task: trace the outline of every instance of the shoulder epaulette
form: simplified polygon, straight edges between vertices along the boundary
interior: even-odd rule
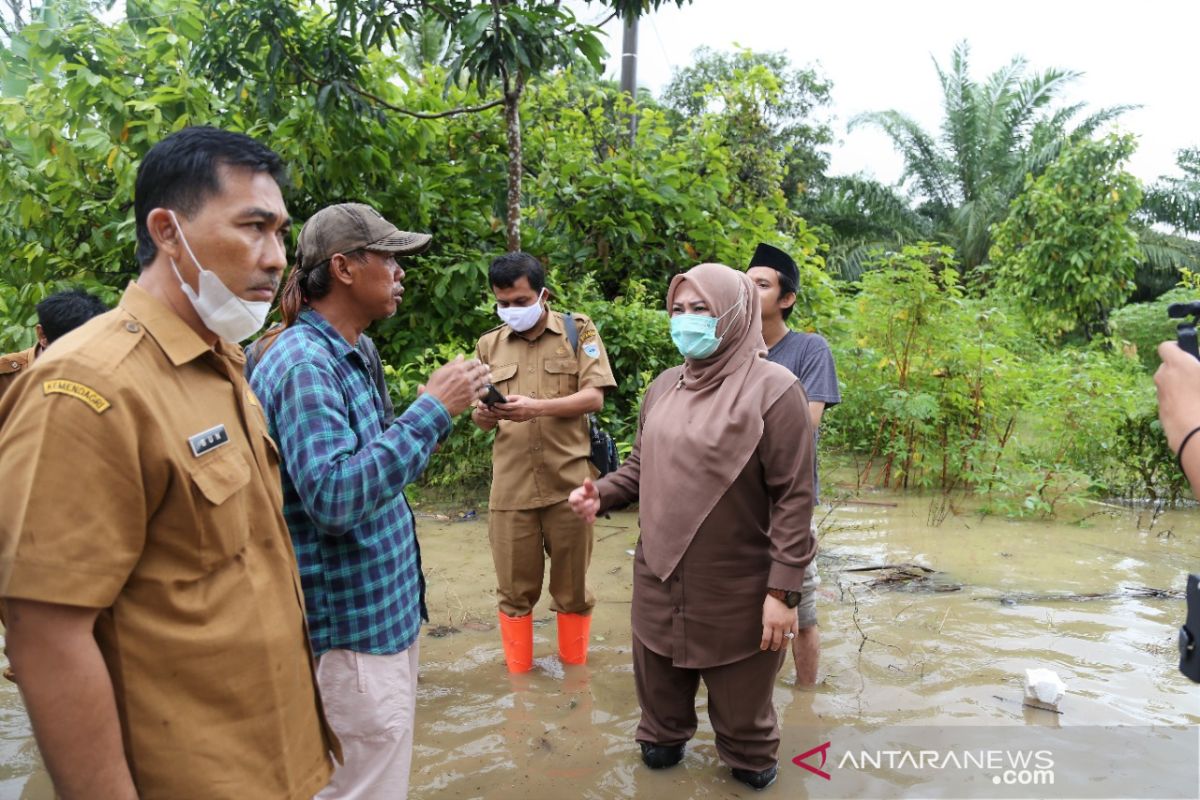
[[[92,345],[91,352],[97,366],[105,370],[116,369],[145,337],[144,325],[132,318],[114,314],[106,323],[102,330],[97,330],[92,342],[103,340],[104,344],[101,348]]]
[[[24,352],[18,352],[0,356],[0,375],[14,374],[25,368],[28,364],[28,358]]]

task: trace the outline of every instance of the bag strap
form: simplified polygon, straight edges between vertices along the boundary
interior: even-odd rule
[[[579,334],[577,324],[571,312],[565,312],[564,317],[567,337],[573,354],[578,350],[578,340]]]
[[[567,338],[570,345],[572,354],[577,355],[579,331],[576,320],[571,312],[565,312],[564,317]],[[596,426],[595,416],[590,413],[585,415],[589,427],[589,431]]]

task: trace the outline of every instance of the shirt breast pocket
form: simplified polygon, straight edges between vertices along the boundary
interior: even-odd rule
[[[543,363],[546,374],[544,389],[547,397],[563,397],[575,393],[578,389],[579,378],[577,360],[569,358],[548,359]]]
[[[229,560],[245,549],[249,534],[248,493],[244,491],[251,479],[250,467],[242,453],[228,445],[209,455],[200,457],[188,470],[195,489],[194,494],[196,529],[199,535],[199,555],[202,567],[213,568]]]
[[[508,396],[514,394],[519,394],[516,378],[519,364],[513,363],[511,364],[498,365],[490,367],[491,381],[503,395]]]

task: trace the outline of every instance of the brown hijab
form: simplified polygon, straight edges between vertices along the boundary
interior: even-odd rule
[[[648,566],[662,581],[669,577],[712,509],[748,463],[762,439],[765,413],[797,380],[790,371],[765,360],[766,348],[761,332],[760,299],[752,281],[743,273],[719,264],[705,263],[673,278],[667,293],[668,311],[681,284],[688,281],[719,319],[716,333],[721,341],[715,353],[703,360],[686,359],[677,385],[657,399],[646,415],[641,435],[640,509],[643,553]]]

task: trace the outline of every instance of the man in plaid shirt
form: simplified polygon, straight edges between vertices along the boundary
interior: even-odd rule
[[[424,585],[413,519],[402,489],[422,473],[440,438],[448,434],[454,417],[483,395],[489,376],[486,366],[460,358],[436,370],[414,403],[387,425],[382,399],[357,342],[369,323],[394,315],[402,296],[404,274],[395,257],[423,252],[431,236],[400,231],[367,205],[343,203],[320,210],[301,230],[295,266],[279,300],[291,323],[267,350],[250,378],[281,452],[284,513],[296,550],[321,694],[329,721],[342,743],[345,760],[318,798],[403,798],[407,793],[418,665],[418,636],[424,610]]]

